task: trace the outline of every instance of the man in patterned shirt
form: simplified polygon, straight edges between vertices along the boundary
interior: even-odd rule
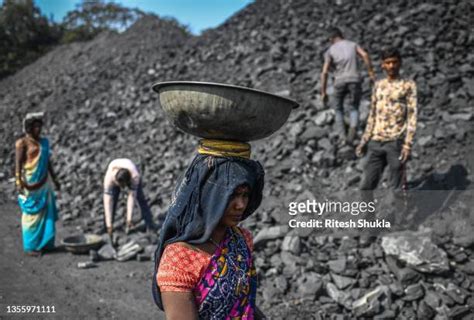
[[[402,188],[404,173],[404,165],[409,157],[417,124],[417,91],[415,82],[402,78],[399,74],[401,63],[400,53],[395,49],[387,49],[382,54],[382,68],[386,74],[386,78],[376,82],[373,91],[370,111],[366,127],[360,143],[356,149],[356,156],[361,157],[364,153],[366,145],[368,150],[368,159],[360,189],[369,191],[366,196],[373,199],[372,191],[376,188],[385,167],[388,163],[390,173],[389,182],[391,188],[395,190]]]

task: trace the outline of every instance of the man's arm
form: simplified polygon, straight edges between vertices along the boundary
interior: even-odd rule
[[[134,208],[137,191],[133,189],[130,189],[128,193],[127,204],[127,216],[126,220],[127,224],[130,224],[132,220],[133,210]]]
[[[103,199],[104,204],[105,220],[106,225],[108,233],[111,233],[112,227],[112,208],[113,206],[112,195],[109,194],[104,192]]]
[[[112,237],[113,230],[112,219],[113,203],[113,199],[112,194],[113,184],[111,176],[112,172],[112,168],[109,163],[106,173],[104,177],[103,188],[104,188],[103,193],[104,191],[103,198],[104,206],[105,222],[108,235]]]
[[[369,76],[372,81],[375,82],[375,76],[373,68],[369,55],[365,50],[358,46],[357,45],[356,50],[357,54],[362,58],[364,62],[367,67]]]
[[[331,58],[329,57],[328,56],[325,60],[321,74],[321,98],[324,103],[328,102],[327,101],[327,91],[326,93],[327,87],[327,80],[330,66],[331,62]]]
[[[375,85],[372,92],[371,101],[371,103],[369,115],[367,121],[366,127],[363,135],[361,139],[361,143],[365,144],[370,140],[375,124],[376,105],[377,105],[376,91],[377,89]]]
[[[407,100],[407,126],[405,139],[401,156],[401,161],[403,162],[407,161],[410,153],[414,137],[416,131],[417,117],[417,88],[415,82],[410,81],[408,85]]]
[[[371,138],[375,123],[376,103],[377,105],[376,95],[377,85],[375,85],[372,90],[371,103],[369,115],[367,121],[366,127],[364,133],[358,146],[356,149],[356,155],[360,157],[361,156],[363,155],[365,146]]]

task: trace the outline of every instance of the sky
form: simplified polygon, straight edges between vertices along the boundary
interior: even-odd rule
[[[151,12],[161,16],[170,16],[175,18],[182,24],[187,25],[192,33],[198,34],[205,29],[216,27],[222,23],[228,18],[241,9],[253,1],[251,0],[116,0],[111,2],[118,3],[126,7],[137,8],[145,12]],[[35,4],[39,7],[43,15],[50,17],[52,14],[55,22],[61,22],[68,11],[75,9],[77,4],[81,2],[80,0],[34,0]],[[3,0],[0,0],[0,4],[2,4]]]

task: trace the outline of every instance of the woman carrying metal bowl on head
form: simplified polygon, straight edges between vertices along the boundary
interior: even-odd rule
[[[167,318],[172,320],[185,319],[264,319],[256,305],[257,278],[252,256],[253,244],[250,232],[238,226],[239,222],[250,216],[260,206],[264,181],[264,171],[259,163],[250,159],[250,145],[245,142],[266,138],[279,129],[286,121],[292,109],[298,106],[295,101],[259,90],[231,85],[205,82],[172,81],[153,84],[153,90],[160,94],[160,106],[172,123],[183,131],[206,139],[200,141],[198,153],[178,185],[160,233],[160,240],[155,256],[155,273],[153,281],[153,292],[156,304],[164,310]]]
[[[177,187],[160,234],[160,240],[155,257],[155,273],[153,287],[153,292],[156,304],[165,311],[167,319],[255,319],[258,312],[255,305],[257,283],[256,274],[252,254],[253,246],[251,232],[237,225],[255,211],[261,203],[264,180],[264,172],[260,163],[250,160],[250,145],[246,143],[211,140],[202,140],[197,154]]]

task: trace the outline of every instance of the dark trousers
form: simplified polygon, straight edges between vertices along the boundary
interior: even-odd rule
[[[356,128],[358,124],[359,112],[359,108],[361,96],[361,82],[350,82],[348,83],[344,83],[336,84],[334,88],[334,104],[333,106],[335,110],[335,121],[337,128],[339,132],[345,133],[344,116],[344,101],[347,96],[351,105],[350,114],[350,127]]]
[[[390,188],[396,190],[402,188],[403,174],[403,165],[400,160],[400,158],[402,147],[402,141],[397,140],[388,142],[370,141],[368,144],[368,157],[364,173],[364,177],[361,183],[360,190],[374,190],[378,184],[385,168],[388,163],[389,173],[389,182]]]
[[[401,212],[403,209],[403,194],[402,189],[404,181],[404,166],[399,159],[401,154],[402,146],[403,141],[399,140],[394,141],[383,142],[375,141],[369,141],[367,158],[368,157],[360,187],[362,195],[363,201],[368,202],[373,201],[373,191],[377,186],[382,176],[384,169],[388,164],[389,174],[389,187],[391,191],[389,195],[389,202],[391,207],[391,211],[396,212]]]
[[[141,183],[139,183],[136,192],[136,200],[140,208],[141,214],[146,226],[151,228],[153,225],[152,220],[152,216],[151,211],[146,200]],[[112,214],[112,225],[115,214],[119,197],[121,191],[121,187],[115,186],[111,189],[113,205]]]

